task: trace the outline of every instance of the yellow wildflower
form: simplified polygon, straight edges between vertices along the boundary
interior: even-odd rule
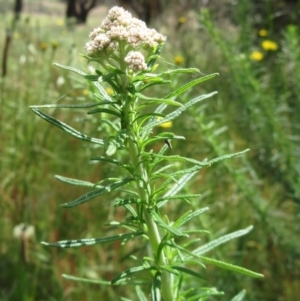
[[[83,90],[82,91],[82,95],[87,96],[89,93],[90,92],[86,89],[85,89]]]
[[[256,61],[260,61],[262,60],[264,56],[262,52],[258,51],[253,51],[250,55],[250,59]]]
[[[174,60],[175,64],[180,65],[182,65],[184,62],[184,57],[179,55],[178,55],[176,56],[175,56]]]
[[[105,91],[106,91],[108,95],[113,95],[114,91],[111,87],[107,87],[106,89],[105,87]]]
[[[51,44],[53,50],[56,50],[58,46],[58,42],[56,41],[52,41]]]
[[[178,21],[181,25],[182,24],[186,23],[187,20],[186,17],[182,16],[178,19]]]
[[[18,32],[14,32],[13,36],[14,36],[15,39],[19,39],[20,38],[20,34]]]
[[[163,123],[159,125],[159,127],[166,128],[171,128],[173,126],[173,122],[172,121],[168,121],[168,122]],[[158,117],[157,120],[161,120],[162,118],[163,117]]]
[[[278,48],[278,44],[276,42],[269,40],[264,40],[262,43],[262,48],[267,51],[276,51]]]
[[[260,29],[262,30],[259,30],[258,35],[261,37],[266,37],[268,35],[268,31],[264,29]]]
[[[62,19],[58,19],[57,21],[56,19],[56,25],[59,26],[63,26],[64,25],[64,21]]]
[[[48,48],[48,44],[46,42],[42,42],[41,44],[40,42],[39,48],[43,51],[44,51]]]

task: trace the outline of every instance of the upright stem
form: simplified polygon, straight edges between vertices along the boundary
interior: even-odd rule
[[[161,238],[158,227],[153,220],[148,211],[146,207],[143,211],[143,217],[145,221],[147,228],[147,233],[149,238],[149,242],[153,253],[153,257],[157,257],[156,256],[159,246],[161,242]],[[146,169],[143,163],[141,163],[140,153],[137,146],[134,142],[129,139],[129,149],[130,159],[139,177],[143,179],[146,184],[148,181],[148,174]],[[170,274],[165,271],[162,271],[161,278],[161,290],[162,296],[164,301],[173,301],[172,284]],[[151,192],[149,187],[141,187],[138,182],[137,186],[140,199],[144,201],[146,204],[150,204],[150,198]],[[158,264],[161,265],[167,265],[167,259],[163,250],[162,250],[160,254]]]

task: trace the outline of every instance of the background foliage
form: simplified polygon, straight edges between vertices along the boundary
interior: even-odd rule
[[[213,256],[265,274],[265,280],[255,280],[211,268],[207,272],[210,283],[227,293],[220,300],[228,300],[243,288],[248,291],[245,300],[297,300],[300,285],[299,222],[300,182],[299,144],[300,82],[299,26],[297,16],[299,5],[292,6],[292,1],[282,2],[282,6],[272,6],[272,1],[224,1],[223,6],[211,1],[208,6],[200,6],[194,3],[182,10],[179,4],[167,3],[164,13],[150,24],[168,36],[160,68],[171,68],[170,64],[199,68],[205,74],[220,72],[220,77],[208,82],[192,93],[198,94],[218,90],[218,96],[208,101],[200,108],[184,114],[172,126],[176,134],[185,136],[187,141],[174,143],[173,148],[182,155],[202,159],[250,148],[251,152],[243,157],[225,161],[200,173],[198,178],[187,189],[193,193],[202,193],[201,207],[210,206],[209,214],[200,217],[195,226],[209,229],[208,241],[221,235],[253,224],[255,228],[250,234],[220,248]],[[9,51],[7,76],[1,79],[0,86],[1,181],[0,188],[1,208],[0,227],[1,231],[0,262],[0,300],[92,300],[99,299],[116,300],[119,288],[103,288],[64,280],[60,277],[62,273],[110,279],[120,268],[126,268],[126,251],[119,243],[73,250],[44,249],[38,242],[83,237],[102,236],[108,216],[120,217],[125,213],[117,210],[103,198],[96,202],[81,206],[80,211],[60,209],[58,205],[76,198],[86,191],[56,181],[52,175],[58,174],[93,182],[113,172],[109,165],[100,166],[89,162],[89,158],[99,152],[87,143],[81,143],[39,119],[30,112],[29,105],[56,102],[72,103],[91,100],[88,83],[53,66],[53,61],[88,71],[88,67],[78,54],[84,52],[84,45],[92,28],[98,25],[107,12],[107,6],[99,6],[91,12],[88,24],[75,27],[67,26],[63,18],[64,4],[52,1],[28,1],[24,12],[12,33],[12,43]],[[79,111],[76,115],[54,110],[52,115],[91,135],[102,135],[101,128],[95,128],[86,122],[88,117]],[[22,222],[35,226],[35,236],[25,242],[13,236],[13,228]],[[1,6],[0,48],[2,53],[7,29],[11,28],[12,15],[6,13],[10,6]],[[188,204],[174,203],[166,209],[172,214],[180,215]],[[276,19],[279,11],[286,18]],[[187,82],[184,75],[179,81]],[[196,208],[200,204],[192,203]]]

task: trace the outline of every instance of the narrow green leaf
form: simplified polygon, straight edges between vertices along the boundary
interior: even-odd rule
[[[245,150],[231,154],[224,155],[213,159],[208,161],[209,164],[211,164],[224,160],[237,156],[241,155],[249,151],[251,149],[245,149]]]
[[[188,235],[183,233],[177,229],[172,227],[172,226],[167,225],[155,211],[155,210],[148,209],[149,214],[150,214],[153,219],[154,222],[160,227],[166,230],[172,234],[179,237],[183,236],[188,237]]]
[[[140,235],[145,234],[141,231],[135,231],[135,232],[123,234],[119,234],[115,236],[96,238],[79,239],[71,240],[64,240],[52,243],[44,242],[40,243],[44,245],[50,247],[67,248],[71,248],[83,246],[98,244],[110,242],[121,240],[127,240]]]
[[[80,75],[84,77],[86,75],[88,75],[86,73],[80,70],[73,67],[60,64],[56,63],[54,63],[54,65],[62,69],[66,70],[71,71]]]
[[[111,285],[111,283],[110,281],[106,281],[99,279],[91,279],[79,277],[74,276],[70,275],[62,274],[62,277],[69,280],[81,282],[96,284],[105,285]]]
[[[198,172],[192,172],[187,174],[186,174],[178,180],[177,181],[173,186],[163,197],[166,197],[175,195],[185,186],[187,182],[193,178],[196,174]],[[162,207],[167,201],[168,200],[160,202],[157,206],[158,208]]]
[[[199,256],[199,257],[203,262],[211,264],[227,270],[230,270],[238,273],[243,274],[250,277],[256,278],[260,278],[264,277],[264,275],[259,273],[257,273],[247,269],[221,261],[214,259],[202,256]]]
[[[253,228],[253,226],[250,226],[246,228],[241,230],[239,230],[234,232],[220,237],[198,248],[193,251],[193,253],[197,255],[201,255],[206,253],[210,251],[218,246],[227,242],[238,237],[248,234]]]
[[[91,157],[90,160],[93,161],[98,161],[107,162],[118,166],[121,167],[128,169],[130,168],[130,167],[122,162],[117,160],[110,157],[102,156],[94,156],[96,157]]]
[[[179,115],[193,105],[208,98],[213,96],[213,95],[217,94],[217,92],[213,92],[211,93],[199,96],[186,103],[185,105],[181,107],[167,115],[163,118],[159,120],[155,120],[150,122],[143,128],[143,132],[146,132],[150,130],[154,127],[172,120],[179,116]]]
[[[147,102],[142,103],[137,107],[140,108],[144,106],[150,105],[152,104],[161,103],[169,105],[179,106],[179,107],[183,106],[182,104],[169,98],[156,98],[148,97],[140,93],[136,93],[136,96],[141,99],[146,101]]]
[[[114,284],[118,283],[122,278],[126,278],[129,275],[140,272],[144,271],[155,270],[156,270],[156,267],[152,266],[139,266],[131,268],[130,268],[124,271],[111,280],[111,283]]]
[[[62,69],[69,71],[71,71],[82,76],[83,77],[87,77],[85,76],[89,75],[84,72],[73,67],[63,65],[56,63],[54,63],[54,65]],[[99,83],[98,81],[93,81],[93,83],[96,87],[100,93],[102,96],[103,94],[103,98],[106,99],[110,100],[111,99],[110,97],[105,90]]]
[[[104,144],[103,140],[91,137],[88,136],[78,131],[66,124],[44,113],[37,109],[33,108],[31,108],[32,111],[40,117],[50,123],[56,126],[62,130],[66,132],[72,136],[78,139],[91,142],[96,144],[103,145],[105,145]]]
[[[120,199],[115,201],[114,206],[114,207],[125,206],[123,205],[134,204],[140,203],[142,202],[141,199],[135,198],[130,198],[126,199]]]
[[[161,268],[161,269],[166,271],[177,276],[179,276],[179,272],[177,270],[170,266],[163,265],[159,267]]]
[[[91,110],[87,112],[87,114],[91,115],[89,114],[101,113],[105,113],[116,116],[117,117],[121,118],[121,114],[120,113],[113,110],[108,109],[104,108],[98,108]]]
[[[242,301],[244,298],[246,294],[246,290],[243,289],[242,291],[237,294],[239,295],[237,295],[230,300],[232,301]]]
[[[94,186],[98,184],[96,184],[89,182],[76,179],[64,177],[59,175],[55,175],[55,178],[62,182],[69,184],[78,186],[91,187],[96,187]]]
[[[174,91],[163,98],[170,98],[175,96],[179,96],[180,95],[194,86],[207,80],[214,78],[214,77],[220,75],[217,73],[213,73],[215,74],[212,74],[198,78],[189,82],[178,89]]]
[[[68,108],[75,109],[90,108],[96,106],[101,105],[103,104],[98,102],[94,102],[92,103],[88,103],[70,104],[54,104],[38,105],[30,106],[30,108]],[[108,103],[111,103],[109,100]]]
[[[185,199],[201,197],[201,194],[185,194],[181,195],[178,195],[163,197],[156,200],[157,203],[167,200],[172,200],[179,199],[177,200]]]
[[[199,69],[195,68],[177,68],[179,69],[169,70],[168,70],[157,75],[163,77],[166,75],[177,74],[182,74],[197,73],[201,73]]]
[[[174,223],[173,227],[178,228],[192,219],[209,210],[209,207],[206,207],[199,209],[195,211],[187,212],[187,214],[185,214]]]
[[[141,289],[141,287],[139,286],[137,286],[135,287],[138,298],[140,301],[148,301],[145,295]]]
[[[157,271],[153,279],[153,281],[151,287],[151,301],[160,301],[161,299],[161,273],[158,271]]]
[[[180,266],[172,266],[173,269],[177,270],[182,272],[193,276],[201,279],[207,280],[207,278],[206,278],[202,275],[194,271],[184,267]]]
[[[126,178],[122,180],[105,186],[99,189],[94,190],[87,193],[83,195],[77,199],[71,202],[62,204],[60,206],[62,207],[69,208],[77,206],[87,202],[97,197],[106,193],[108,193],[132,181],[134,179],[130,178]]]

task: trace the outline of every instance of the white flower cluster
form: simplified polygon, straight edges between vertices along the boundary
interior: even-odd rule
[[[94,29],[89,35],[90,41],[86,45],[87,55],[93,56],[104,50],[111,50],[113,51],[117,49],[119,43],[123,41],[128,43],[133,50],[139,47],[154,47],[161,43],[165,42],[166,37],[157,32],[156,30],[147,28],[146,23],[135,18],[127,11],[120,7],[114,7],[109,10],[108,14],[99,27]]]
[[[128,53],[124,60],[128,65],[129,69],[135,72],[148,69],[147,68],[147,64],[145,62],[144,56],[143,56],[141,52],[136,51],[132,51]]]

